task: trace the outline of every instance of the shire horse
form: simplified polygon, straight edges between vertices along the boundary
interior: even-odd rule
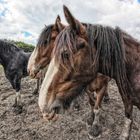
[[[51,60],[51,56],[54,45],[55,40],[58,35],[65,27],[66,26],[62,24],[61,21],[60,17],[58,16],[56,19],[55,24],[54,24],[47,26],[45,24],[45,29],[44,27],[39,37],[37,45],[30,57],[29,59],[28,66],[28,71],[31,77],[35,78],[39,71],[45,68],[49,64]],[[98,107],[100,103],[100,99],[101,101],[104,95],[104,100],[105,102],[109,100],[109,97],[107,92],[107,88],[108,82],[110,79],[110,78],[101,74],[98,74],[96,79],[92,81],[90,85],[88,85],[85,91],[86,91],[89,97],[89,102],[91,103],[94,98],[94,91],[96,91],[97,95],[96,107]],[[78,109],[79,105],[78,104],[78,99],[74,100],[73,104],[76,109]],[[43,88],[39,91],[42,92]],[[44,118],[46,118],[46,114],[45,116],[43,115]],[[48,77],[46,76],[46,78],[50,78]],[[42,84],[46,84],[45,82]],[[42,87],[44,87],[43,85]],[[91,117],[90,119],[92,119]]]
[[[52,58],[43,82],[39,96],[39,105],[43,113],[53,118],[57,116],[62,110],[67,108],[71,101],[76,97],[81,94],[82,90],[89,85],[97,76],[98,72],[106,75],[116,80],[117,85],[124,105],[125,111],[125,117],[123,129],[119,139],[124,140],[128,140],[130,136],[131,127],[132,123],[132,114],[133,106],[140,108],[140,42],[139,42],[127,33],[122,30],[118,27],[114,28],[108,26],[88,24],[84,25],[82,24],[74,17],[66,6],[64,6],[64,11],[65,17],[70,26],[66,27],[60,32],[55,41],[55,45],[53,51]],[[91,104],[93,112],[94,120],[92,124],[91,130],[89,132],[89,136],[94,136],[94,131],[99,130],[100,122],[99,123],[100,111],[100,106],[95,108],[95,104],[94,100],[91,100]]]
[[[14,105],[16,113],[21,113],[22,111],[21,98],[20,90],[21,88],[21,79],[24,77],[28,76],[27,69],[27,65],[29,58],[31,54],[32,53],[26,53],[21,49],[19,48],[15,45],[7,41],[1,40],[0,41],[0,64],[3,66],[5,75],[7,79],[8,79],[16,93],[15,101]],[[35,89],[34,93],[37,93],[39,88],[39,79],[37,82],[37,89]]]

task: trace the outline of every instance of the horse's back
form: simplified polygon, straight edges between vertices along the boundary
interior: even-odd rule
[[[21,70],[23,75],[23,77],[28,75],[27,70],[27,66],[30,55],[30,53],[25,53],[24,51],[20,51],[17,57],[17,61],[15,62],[17,62],[16,67],[17,68]]]
[[[20,51],[19,51],[16,53],[14,55],[10,60],[5,70],[5,74],[10,76],[11,78],[12,76],[13,75],[18,75],[19,77],[23,77],[28,75],[27,70],[28,56],[27,58],[22,50]]]

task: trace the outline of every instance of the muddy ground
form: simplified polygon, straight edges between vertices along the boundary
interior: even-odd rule
[[[12,107],[14,100],[15,95],[13,90],[10,84],[4,75],[3,71],[1,69],[0,74],[0,140],[89,140],[87,133],[88,133],[88,128],[86,124],[86,119],[90,112],[90,109],[86,95],[85,97],[79,98],[80,103],[80,107],[79,111],[71,109],[68,111],[55,122],[47,122],[43,120],[38,107],[37,103],[38,95],[33,95],[32,93],[35,87],[36,82],[30,78],[26,78],[22,80],[22,102],[24,103],[23,110],[22,114],[16,115],[13,111],[13,107]],[[124,109],[119,95],[118,90],[114,81],[111,81],[109,85],[108,90],[110,97],[110,101],[108,104],[102,103],[102,112],[100,121],[102,125],[102,134],[98,137],[93,139],[98,140],[117,140],[122,130],[124,118]],[[133,119],[134,117],[134,122],[132,127],[132,131],[130,140],[140,140],[140,111],[134,107]]]

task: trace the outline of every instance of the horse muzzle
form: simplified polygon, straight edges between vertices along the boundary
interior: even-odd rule
[[[39,67],[35,67],[31,69],[28,69],[27,71],[30,77],[35,78],[39,78],[38,75],[39,77],[38,73],[40,72],[40,68]]]
[[[64,111],[62,103],[60,100],[55,100],[51,106],[50,104],[50,107],[45,111],[48,112],[43,114],[43,118],[49,121],[52,120],[52,121],[56,121],[57,120],[59,115],[64,113]]]

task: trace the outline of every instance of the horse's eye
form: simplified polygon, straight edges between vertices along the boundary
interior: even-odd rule
[[[45,39],[44,44],[47,44],[48,42],[48,40],[46,40]]]
[[[81,49],[84,48],[85,44],[84,42],[82,43],[80,43],[77,48],[77,49]]]
[[[62,53],[62,57],[68,59],[69,57],[69,55],[67,51],[65,51]]]
[[[51,36],[47,36],[49,37],[44,41],[44,44],[48,44],[50,42]]]

